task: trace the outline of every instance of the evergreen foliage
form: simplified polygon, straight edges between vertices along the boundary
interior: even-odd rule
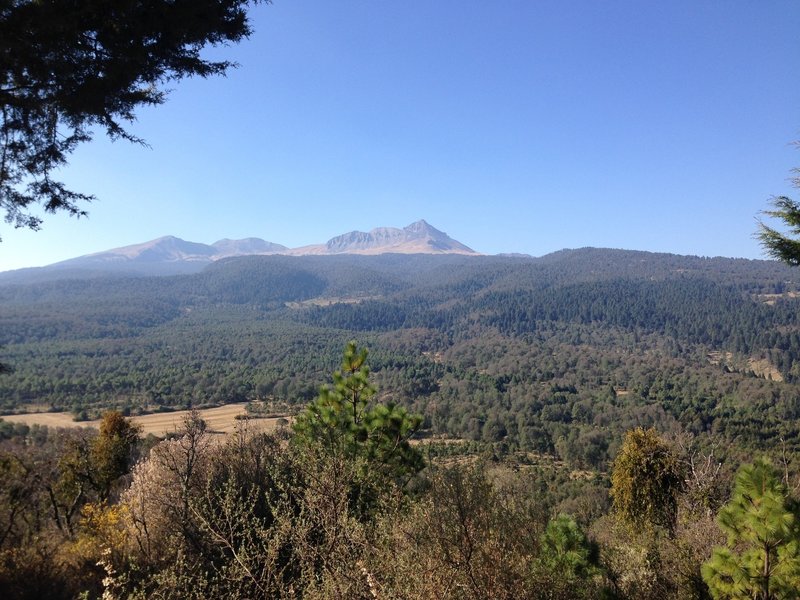
[[[0,285],[0,337],[4,361],[15,370],[0,377],[0,410],[7,414],[29,409],[33,403],[95,419],[110,407],[128,414],[248,401],[299,409],[317,397],[318,387],[340,363],[342,347],[355,335],[370,348],[371,382],[382,390],[380,401],[424,415],[424,429],[504,448],[555,454],[574,468],[608,471],[625,431],[641,425],[672,433],[682,429],[708,444],[713,436],[722,457],[739,452],[767,452],[783,438],[790,453],[800,447],[800,403],[794,383],[800,376],[799,272],[778,262],[684,257],[635,252],[582,249],[535,259],[492,257],[412,256],[249,257],[219,261],[200,274],[166,277],[72,279],[32,285]]]
[[[598,563],[599,556],[597,547],[591,543],[574,519],[568,515],[562,514],[549,522],[545,531],[541,538],[540,554],[538,560],[539,566],[548,572],[556,580],[567,586],[581,586],[580,582],[599,574]]]
[[[788,197],[783,196],[772,199],[773,210],[763,211],[766,215],[781,220],[788,228],[788,233],[782,233],[760,222],[757,236],[768,255],[793,266],[800,266],[800,242],[797,238],[800,234],[800,204]],[[800,181],[800,178],[795,178],[795,181]]]
[[[422,416],[408,414],[404,408],[391,404],[374,404],[370,402],[376,391],[369,381],[369,368],[366,363],[367,349],[360,349],[351,341],[345,346],[341,370],[333,372],[333,387],[323,387],[316,400],[297,416],[294,425],[294,442],[301,447],[321,450],[326,454],[342,457],[361,467],[362,483],[354,488],[355,501],[361,512],[368,512],[376,494],[375,490],[391,482],[403,484],[424,467],[423,455],[408,442],[422,423]]]
[[[104,130],[111,138],[142,142],[124,128],[134,120],[137,108],[164,103],[167,93],[162,85],[188,77],[224,74],[232,63],[208,60],[201,55],[204,48],[239,41],[251,33],[245,11],[251,0],[214,0],[131,2],[123,0],[59,0],[43,2],[35,0],[5,0],[0,3],[0,209],[5,211],[5,221],[19,227],[40,228],[41,218],[29,212],[33,204],[41,204],[46,212],[64,211],[75,216],[86,214],[80,205],[92,196],[71,190],[52,176],[79,144],[90,141],[95,129]]]
[[[591,572],[597,559],[596,553],[587,540],[585,535],[573,518],[568,515],[562,514],[549,522],[547,527],[541,539],[540,562],[554,573],[569,579],[577,577],[584,577]]]
[[[768,461],[761,459],[751,464],[742,466],[736,476],[734,490],[730,501],[719,511],[718,524],[728,537],[727,547],[715,548],[711,558],[702,568],[702,575],[715,598],[735,600],[743,599],[770,600],[797,598],[800,593],[800,524],[797,501],[790,496],[777,471]]]
[[[765,215],[778,219],[788,228],[788,233],[782,233],[770,227],[759,221],[759,229],[756,236],[769,256],[793,266],[800,266],[800,203],[786,196],[778,196],[771,199],[772,210],[763,211]],[[800,189],[800,169],[793,169],[794,175],[791,179],[793,186]]]

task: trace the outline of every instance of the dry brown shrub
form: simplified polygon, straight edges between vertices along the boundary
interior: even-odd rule
[[[133,468],[131,486],[122,494],[121,502],[130,514],[130,526],[131,552],[138,562],[145,564],[173,559],[177,550],[181,549],[197,535],[190,513],[192,497],[201,493],[204,487],[212,448],[211,440],[204,432],[197,430],[187,432],[180,437],[162,442],[153,448],[148,459],[140,462]]]

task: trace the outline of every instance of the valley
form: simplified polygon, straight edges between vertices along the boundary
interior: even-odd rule
[[[606,469],[625,430],[640,424],[722,441],[733,455],[771,446],[778,441],[800,448],[800,402],[795,383],[800,372],[797,302],[798,278],[793,270],[773,262],[701,258],[616,250],[582,249],[535,258],[434,255],[245,256],[221,259],[195,274],[132,278],[109,276],[0,286],[0,345],[13,372],[0,379],[0,409],[8,415],[35,404],[92,420],[111,407],[135,416],[157,409],[184,410],[271,399],[297,411],[314,397],[349,339],[370,349],[370,364],[381,400],[395,402],[423,415],[428,431],[518,449],[553,453],[576,468]]]
[[[296,586],[315,591],[318,580],[348,590],[337,597],[373,597],[378,586],[402,598],[475,597],[624,599],[703,597],[715,580],[705,574],[726,539],[714,520],[753,469],[773,487],[780,503],[792,501],[778,479],[795,480],[800,470],[800,276],[780,263],[586,248],[539,257],[409,254],[232,256],[211,262],[197,272],[161,276],[113,272],[65,277],[63,272],[39,273],[35,282],[0,284],[0,360],[9,370],[0,377],[0,519],[6,532],[0,584],[38,596],[71,598],[82,590],[135,597],[295,597]],[[563,570],[558,539],[568,539],[578,566]],[[419,576],[420,560],[436,575]]]

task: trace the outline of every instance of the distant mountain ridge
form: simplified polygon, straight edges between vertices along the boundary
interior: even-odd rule
[[[74,276],[79,273],[98,275],[111,273],[153,275],[179,274],[197,272],[209,264],[221,259],[239,256],[283,254],[295,256],[312,255],[362,254],[373,255],[387,253],[410,254],[444,254],[479,255],[475,251],[424,221],[420,220],[403,228],[381,227],[367,232],[353,231],[334,237],[324,244],[306,246],[292,249],[281,244],[253,237],[238,240],[222,239],[210,245],[181,239],[174,236],[165,236],[149,241],[72,258],[43,267],[6,272],[0,275],[4,281],[24,281],[65,276]]]
[[[50,267],[67,266],[97,266],[107,263],[125,263],[130,261],[147,262],[194,261],[210,261],[217,252],[217,248],[205,244],[187,241],[173,236],[165,236],[150,241],[82,256],[55,263]]]

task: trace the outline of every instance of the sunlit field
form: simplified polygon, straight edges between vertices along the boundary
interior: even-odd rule
[[[99,427],[100,420],[84,421],[74,421],[71,413],[65,412],[44,412],[15,415],[1,417],[6,421],[18,423],[24,423],[30,426],[36,424],[51,427]],[[236,418],[246,414],[245,403],[237,403],[214,408],[199,410],[200,415],[206,422],[211,433],[224,434],[232,432],[237,424],[242,420]],[[143,435],[153,434],[159,437],[178,430],[189,411],[176,411],[174,412],[151,414],[130,418],[135,423],[141,425]],[[261,418],[252,418],[248,418],[248,426],[251,430],[270,431],[276,428],[281,417]]]

